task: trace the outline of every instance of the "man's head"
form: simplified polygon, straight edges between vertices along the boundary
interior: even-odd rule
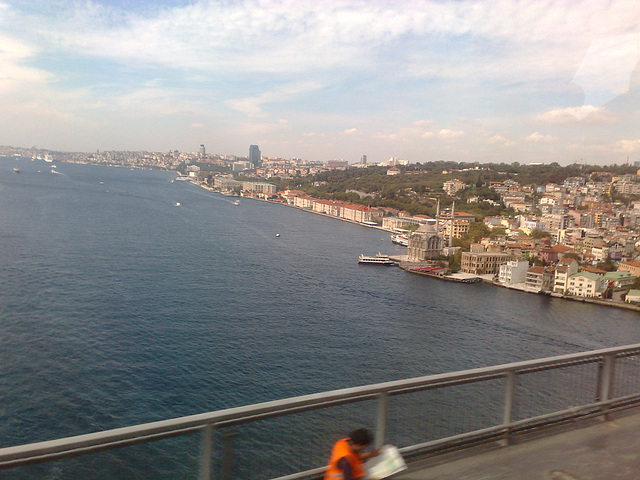
[[[359,453],[367,447],[372,444],[372,434],[367,429],[363,428],[354,431],[350,433],[349,437],[349,441],[351,448],[354,452]]]

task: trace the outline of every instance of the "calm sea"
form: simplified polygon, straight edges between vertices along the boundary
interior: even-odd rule
[[[415,276],[396,268],[357,265],[358,254],[403,253],[402,247],[391,244],[387,233],[273,204],[245,199],[237,206],[228,198],[175,179],[174,173],[58,163],[54,174],[50,165],[40,160],[0,158],[0,446],[10,446],[332,389],[640,342],[639,314],[527,294],[481,284],[461,285]],[[166,457],[145,451],[121,456],[63,462],[27,469],[0,472],[0,478],[187,478],[194,469],[176,456],[183,446],[171,446]]]

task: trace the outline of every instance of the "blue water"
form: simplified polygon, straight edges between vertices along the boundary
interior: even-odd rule
[[[640,342],[637,313],[516,292],[483,284],[461,285],[408,274],[396,268],[357,265],[360,253],[404,253],[403,248],[390,243],[388,233],[307,213],[289,207],[245,199],[237,206],[228,198],[175,179],[172,173],[59,163],[56,175],[44,161],[10,158],[0,160],[0,447],[22,444],[326,390],[559,354]],[[97,464],[93,460],[69,470],[62,461],[25,473],[20,470],[0,472],[1,478],[186,478],[180,460],[144,460],[142,456]]]

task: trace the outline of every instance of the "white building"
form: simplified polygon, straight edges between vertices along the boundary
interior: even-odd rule
[[[443,189],[447,195],[453,195],[459,191],[465,189],[467,184],[458,179],[453,179],[443,183]]]
[[[525,260],[516,260],[514,261],[510,261],[504,264],[500,265],[498,279],[500,284],[506,285],[510,285],[518,283],[525,283],[527,275],[527,271],[529,268],[529,263]]]
[[[606,283],[602,275],[589,272],[580,272],[570,276],[569,278],[567,291],[571,295],[583,297],[600,297],[606,288]]]

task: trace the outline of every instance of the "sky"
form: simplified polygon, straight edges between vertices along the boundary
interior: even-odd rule
[[[263,156],[324,161],[341,158],[355,164],[366,154],[370,164],[395,157],[415,163],[428,161],[617,164],[640,161],[640,5],[637,0],[273,0],[177,1],[112,0],[108,1],[0,0],[0,145],[67,151],[130,150],[195,152],[204,143],[208,153],[247,156],[250,144],[258,144]]]

